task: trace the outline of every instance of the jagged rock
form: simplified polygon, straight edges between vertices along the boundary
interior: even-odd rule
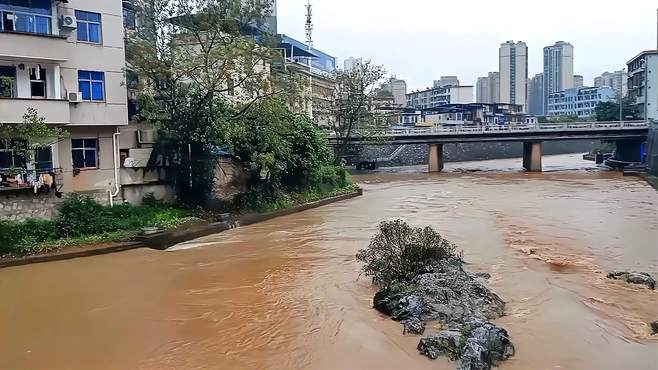
[[[445,356],[452,360],[457,360],[461,355],[461,351],[463,344],[462,333],[457,330],[446,330],[421,339],[417,347],[420,353],[432,359],[436,359],[440,356]]]
[[[403,334],[406,335],[406,334],[421,335],[425,332],[425,323],[415,317],[413,317],[406,320],[402,321],[404,327]]]
[[[424,310],[427,306],[422,296],[416,294],[416,289],[407,286],[402,284],[394,284],[377,292],[373,300],[373,305],[377,310],[390,316],[395,320],[402,320],[414,317],[418,318],[422,316]]]
[[[641,285],[645,285],[650,289],[655,290],[656,283],[655,279],[652,278],[650,274],[642,272],[629,272],[613,271],[608,274],[607,277],[608,278],[616,280],[622,280],[628,283]]]
[[[650,326],[652,330],[652,334],[658,334],[658,321],[653,321],[655,322],[650,323]]]
[[[454,329],[442,331],[438,333],[421,339],[418,346],[419,352],[433,360],[441,356],[445,356],[452,360],[461,360],[457,370],[487,370],[514,355],[515,350],[505,329],[488,322],[477,320],[473,320],[463,325],[460,330]]]
[[[501,317],[504,313],[504,301],[472,276],[463,270],[462,265],[451,261],[446,261],[425,269],[433,271],[419,275],[408,284],[396,283],[379,291],[374,297],[374,307],[396,320],[402,320],[412,317],[416,317],[424,321],[433,321],[437,320],[447,325],[454,323],[460,324],[473,319],[491,320]]]
[[[480,278],[478,279],[488,280],[491,278],[491,274],[490,274],[486,272],[477,272],[470,274],[475,278]]]
[[[461,351],[461,363],[456,370],[488,370],[492,367],[514,355],[515,351],[514,347],[510,340],[507,331],[491,323],[479,321],[473,321],[466,324],[468,332],[468,337],[464,346]]]

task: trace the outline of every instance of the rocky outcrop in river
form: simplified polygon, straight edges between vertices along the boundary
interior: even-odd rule
[[[650,274],[642,272],[627,272],[613,271],[607,275],[607,278],[624,281],[628,283],[633,284],[643,285],[647,287],[652,290],[655,290],[656,282],[654,278],[652,278]]]
[[[444,356],[452,360],[460,360],[458,370],[484,370],[514,355],[514,348],[506,331],[488,321],[504,315],[505,303],[499,296],[490,290],[480,281],[463,269],[463,263],[458,258],[449,258],[428,267],[409,282],[393,283],[376,293],[373,302],[375,308],[397,320],[403,322],[405,334],[416,334],[424,332],[424,322],[438,322],[448,329],[421,339],[417,350],[432,359]]]

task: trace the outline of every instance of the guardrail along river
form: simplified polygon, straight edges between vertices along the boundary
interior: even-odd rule
[[[0,369],[20,370],[185,369],[455,369],[455,364],[442,359],[432,362],[415,351],[419,337],[402,337],[402,327],[370,308],[374,289],[367,278],[359,276],[360,265],[353,258],[358,249],[366,246],[380,220],[400,217],[416,225],[431,225],[462,248],[470,270],[491,273],[490,286],[508,302],[506,316],[496,322],[508,330],[517,349],[516,356],[503,364],[500,369],[649,370],[658,368],[658,337],[651,337],[647,323],[658,319],[658,293],[640,287],[606,279],[604,273],[614,269],[632,269],[658,275],[658,192],[639,179],[601,171],[570,170],[537,174],[519,172],[443,173],[377,173],[354,177],[366,190],[362,197],[185,243],[168,252],[138,250],[103,256],[0,269]],[[546,169],[583,168],[575,156],[545,157]],[[509,169],[515,162],[503,160],[449,166],[463,168]]]

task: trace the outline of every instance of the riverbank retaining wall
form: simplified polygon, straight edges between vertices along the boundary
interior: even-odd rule
[[[12,194],[0,195],[0,221],[24,221],[28,219],[50,220],[56,217],[58,206],[64,199],[56,197],[53,192],[47,195],[41,194],[40,195],[29,193],[24,194]],[[100,203],[105,205],[109,202],[107,193],[90,192],[79,193],[79,195],[90,197]],[[119,198],[116,202],[122,202]]]
[[[502,143],[475,143],[443,144],[444,162],[456,162],[516,158],[523,157],[523,143],[518,142]],[[589,152],[595,148],[602,146],[602,142],[595,140],[574,140],[572,141],[547,141],[543,143],[542,149],[543,155],[550,155]],[[407,145],[392,159],[378,163],[381,166],[400,166],[421,165],[428,164],[429,145]],[[368,161],[387,157],[395,152],[399,145],[384,145],[380,146],[363,146],[353,158],[353,162]]]

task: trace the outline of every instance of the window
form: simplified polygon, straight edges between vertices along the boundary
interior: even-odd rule
[[[0,142],[0,169],[19,168],[25,168],[26,166],[25,160],[24,156],[17,154],[14,149],[17,148],[25,148],[27,144],[23,142],[16,140],[5,140]]]
[[[127,29],[134,30],[136,29],[135,12],[132,8],[128,7],[124,2],[123,13],[123,17],[124,27]]]
[[[36,148],[34,155],[34,162],[36,170],[49,170],[53,169],[53,164],[52,147],[48,146],[49,147]]]
[[[12,66],[0,66],[0,98],[11,98],[15,96],[16,92],[16,68]]]
[[[52,34],[52,6],[50,0],[12,0],[10,1],[0,1],[0,31],[10,31],[43,34]]]
[[[98,139],[94,138],[89,139],[72,139],[72,151],[73,167],[78,169],[97,168]]]
[[[100,44],[102,36],[101,25],[101,16],[99,13],[95,13],[76,10],[75,12],[77,20],[77,40],[80,41]]]
[[[30,78],[31,96],[39,98],[47,98],[46,85],[46,70],[38,66],[39,67],[30,68]]]
[[[82,99],[89,101],[101,101],[105,100],[105,91],[104,84],[105,86],[104,72],[84,71],[78,71],[79,90],[82,94]]]

